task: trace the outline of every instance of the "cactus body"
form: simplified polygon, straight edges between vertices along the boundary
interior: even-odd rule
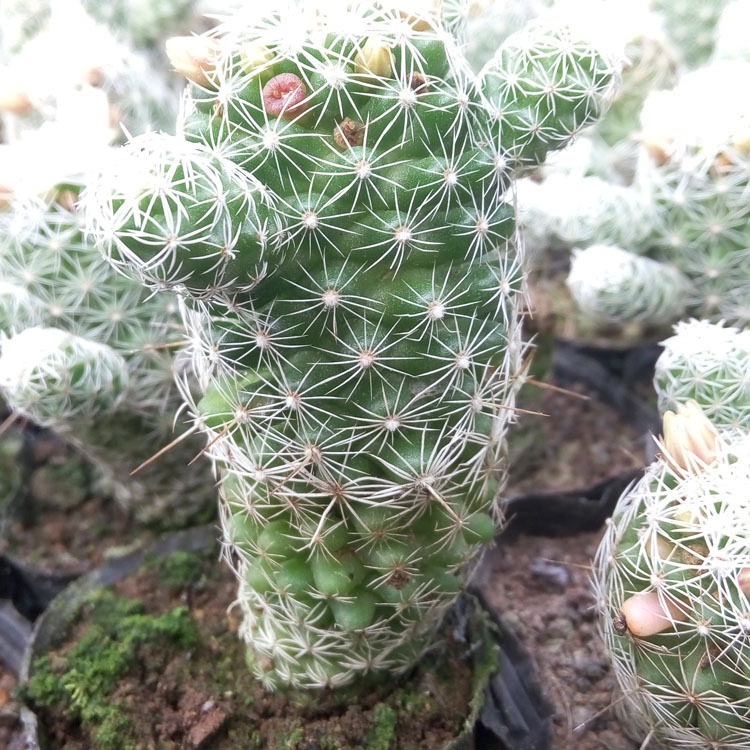
[[[576,175],[552,172],[540,184],[526,177],[518,182],[519,217],[526,236],[531,240],[534,246],[568,250],[573,247],[594,244],[616,245],[628,249],[642,247],[650,236],[656,215],[648,198],[633,188],[612,183],[595,176]]]
[[[601,321],[621,323],[633,322],[656,326],[661,326],[673,322],[685,312],[689,283],[674,267],[628,252],[614,245],[592,245],[583,250],[575,249],[567,284],[581,311]]]
[[[659,408],[661,412],[692,400],[698,403],[712,422],[720,429],[750,431],[750,332],[699,320],[691,320],[677,325],[673,336],[663,342],[664,349],[656,364],[654,383],[659,399]]]
[[[110,260],[156,289],[172,287],[182,294],[194,365],[204,394],[190,409],[209,437],[208,451],[222,471],[222,517],[228,556],[237,568],[249,665],[267,686],[342,686],[369,672],[403,672],[430,646],[437,621],[459,591],[476,553],[491,540],[498,517],[497,495],[505,476],[504,437],[522,370],[518,313],[523,279],[509,194],[511,152],[529,162],[565,140],[556,134],[547,144],[529,137],[519,149],[497,122],[454,42],[433,14],[419,15],[368,4],[328,13],[320,7],[291,3],[276,12],[232,19],[212,37],[171,48],[191,83],[178,137],[149,136],[133,139],[112,171],[104,170],[87,200],[90,225]],[[599,57],[581,61],[597,92],[615,77]],[[557,60],[547,36],[539,41],[539,69],[555,70]],[[595,108],[593,99],[570,107],[583,117]]]
[[[640,740],[648,735],[658,748],[744,748],[750,746],[750,716],[747,703],[747,675],[750,668],[750,652],[744,634],[747,622],[750,561],[747,485],[750,480],[750,439],[747,434],[733,433],[715,443],[713,459],[677,468],[668,455],[652,465],[642,479],[621,497],[596,559],[596,583],[601,613],[601,625],[621,694],[621,720]]]
[[[686,65],[692,68],[702,64],[710,57],[714,47],[716,27],[727,0],[713,0],[707,3],[700,0],[652,0],[652,8],[662,15],[667,35],[680,50]]]
[[[750,264],[748,260],[750,213],[747,200],[748,182],[750,175],[750,142],[747,129],[748,105],[746,99],[734,97],[735,87],[742,85],[750,71],[750,63],[718,63],[684,76],[676,88],[667,92],[655,92],[647,101],[642,114],[644,137],[651,151],[651,159],[644,158],[639,165],[638,179],[642,189],[652,195],[659,217],[650,244],[694,281],[703,303],[698,312],[702,316],[742,323],[750,319],[746,290],[750,284]]]

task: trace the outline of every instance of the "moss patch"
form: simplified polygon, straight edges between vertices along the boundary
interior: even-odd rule
[[[472,667],[466,658],[466,645],[453,642],[449,626],[439,647],[408,676],[360,688],[358,696],[351,690],[267,694],[246,667],[244,646],[237,635],[239,620],[231,605],[236,594],[236,581],[213,549],[205,553],[182,553],[146,564],[140,572],[86,602],[65,645],[34,663],[26,697],[37,710],[48,738],[43,750],[105,750],[137,748],[232,750],[438,750],[463,730],[474,696]]]
[[[177,607],[157,616],[144,614],[142,604],[134,600],[117,596],[111,589],[104,589],[87,600],[80,614],[87,622],[77,640],[64,652],[43,656],[35,661],[24,697],[43,711],[47,709],[62,710],[91,732],[96,750],[125,750],[130,746],[122,741],[132,729],[132,722],[121,703],[111,697],[119,683],[146,653],[168,653],[194,646],[198,643],[198,631],[190,612],[184,607]]]

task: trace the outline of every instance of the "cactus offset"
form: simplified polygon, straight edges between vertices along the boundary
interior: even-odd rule
[[[747,642],[750,561],[748,483],[750,479],[750,437],[745,433],[725,433],[721,438],[697,406],[665,415],[664,454],[648,469],[644,477],[621,497],[597,555],[595,574],[603,635],[608,646],[622,697],[618,702],[621,721],[641,741],[646,735],[657,748],[750,748],[750,719],[747,712],[747,674],[750,667],[750,648]]]
[[[514,210],[506,192],[512,181],[510,162],[530,163],[570,137],[570,117],[584,119],[616,74],[590,50],[570,76],[588,76],[592,99],[563,106],[562,125],[516,142],[499,124],[455,44],[429,9],[423,15],[362,3],[328,12],[314,4],[287,4],[277,12],[236,17],[198,43],[173,42],[171,49],[191,83],[178,137],[148,136],[133,139],[111,170],[105,169],[87,197],[89,224],[112,263],[133,273],[154,289],[174,288],[182,293],[194,364],[205,395],[190,410],[209,438],[208,451],[222,471],[222,517],[228,556],[237,568],[250,667],[267,686],[344,686],[366,673],[407,670],[432,642],[435,626],[462,586],[476,553],[492,539],[498,519],[497,494],[506,474],[503,441],[521,376],[522,345],[518,317],[524,275],[515,246]],[[538,70],[553,71],[565,46],[541,36]],[[548,103],[526,98],[524,109],[553,125]],[[535,59],[534,36],[527,36],[526,59]],[[578,64],[576,46],[565,52]]]
[[[571,267],[567,280],[568,287],[582,312],[598,320],[625,324],[631,322],[659,327],[673,322],[685,313],[689,282],[672,266],[630,253],[614,245],[592,245],[584,249],[574,249]]]
[[[654,383],[659,399],[659,410],[674,409],[690,400],[699,404],[713,424],[724,430],[742,430],[750,432],[750,330],[741,330],[700,320],[692,320],[675,325],[674,335],[663,342],[664,350],[656,363]]]

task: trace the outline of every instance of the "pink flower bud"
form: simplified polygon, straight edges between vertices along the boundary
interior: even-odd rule
[[[270,79],[263,88],[262,95],[264,106],[269,115],[278,116],[288,119],[294,119],[304,113],[306,109],[305,102],[307,92],[303,81],[297,75],[290,73],[282,73]]]
[[[686,619],[687,614],[674,603],[654,592],[634,594],[624,601],[621,608],[620,629],[629,631],[633,635],[639,637],[648,637],[673,627],[674,623]]]

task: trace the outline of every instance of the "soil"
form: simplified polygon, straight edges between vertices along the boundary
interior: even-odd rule
[[[479,572],[479,585],[504,626],[517,636],[535,664],[538,682],[554,707],[552,747],[556,750],[637,750],[641,745],[628,739],[613,713],[613,680],[604,648],[597,632],[595,603],[590,582],[591,563],[604,530],[550,538],[507,532],[487,555]],[[595,397],[586,398],[585,386],[574,383],[568,387],[572,394],[541,387],[535,392],[527,385],[521,395],[520,406],[550,414],[551,418],[523,414],[510,438],[511,462],[510,480],[505,494],[508,499],[522,497],[526,492],[549,493],[549,502],[555,502],[554,493],[589,487],[619,473],[644,467],[648,462],[650,436],[638,433],[622,416]],[[511,518],[509,531],[516,532]]]
[[[472,696],[472,668],[446,632],[444,643],[407,681],[386,693],[375,689],[358,704],[335,702],[325,692],[305,695],[266,694],[245,666],[243,648],[236,633],[239,622],[231,607],[237,586],[233,577],[214,551],[197,562],[204,574],[196,576],[187,552],[175,555],[115,585],[113,593],[87,603],[69,641],[35,665],[28,691],[49,736],[48,750],[122,750],[139,748],[221,750],[237,749],[318,750],[436,750],[455,737],[467,717]],[[122,665],[123,643],[136,643],[126,670]],[[108,687],[100,678],[122,669],[126,672]],[[148,628],[149,638],[141,640],[134,627]],[[132,609],[131,601],[142,602],[142,608]],[[151,615],[150,625],[141,616]]]
[[[26,564],[40,571],[58,575],[80,575],[100,563],[107,557],[123,553],[132,548],[148,542],[154,538],[154,532],[135,525],[126,512],[109,498],[91,496],[71,509],[65,509],[41,502],[39,506],[39,521],[31,529],[16,519],[6,520],[4,536],[0,537],[0,554],[7,554],[22,560]]]
[[[510,453],[510,476],[504,499],[509,500],[525,493],[562,492],[591,486],[608,477],[645,466],[648,436],[642,435],[596,396],[589,395],[582,384],[574,383],[562,391],[550,389],[560,387],[553,383],[540,382],[539,385],[526,384],[519,400],[519,406],[537,414],[521,414],[509,437]]]
[[[23,467],[21,475],[4,497],[0,486],[0,555],[6,554],[22,562],[27,568],[61,577],[79,576],[100,564],[106,559],[149,544],[161,533],[169,528],[170,519],[166,520],[165,528],[140,523],[120,504],[97,490],[97,474],[84,458],[50,431],[21,425],[22,448],[12,455],[0,457]],[[215,510],[209,506],[196,523],[212,521]],[[0,436],[0,446],[10,443],[8,436]],[[7,494],[16,495],[8,502]],[[6,465],[0,462],[0,472]],[[18,441],[14,434],[13,446]]]
[[[25,750],[25,743],[22,736],[20,718],[20,706],[15,696],[17,684],[17,679],[0,664],[0,748],[7,750]]]
[[[520,535],[509,543],[502,542],[486,557],[481,573],[481,587],[491,608],[500,614],[501,623],[520,639],[536,667],[536,679],[556,710],[552,718],[554,750],[637,750],[640,744],[627,739],[613,712],[613,694],[614,682],[603,646],[597,632],[595,605],[589,579],[591,563],[601,537],[601,531],[553,539]]]

